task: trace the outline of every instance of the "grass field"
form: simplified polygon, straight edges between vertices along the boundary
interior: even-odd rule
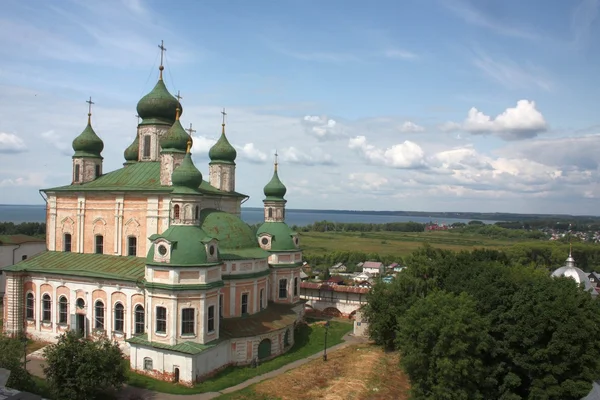
[[[191,388],[158,380],[129,371],[127,384],[156,391],[175,394],[188,394],[218,391],[238,384],[254,377],[279,368],[291,362],[305,358],[322,350],[324,346],[324,328],[322,323],[316,322],[308,325],[300,325],[296,333],[294,345],[288,352],[280,356],[260,364],[257,368],[245,367],[229,367],[213,377]],[[352,323],[332,321],[328,332],[327,347],[341,343],[344,335],[352,330]]]
[[[365,344],[352,346],[329,354],[327,363],[318,359],[272,379],[264,381],[243,390],[216,398],[220,400],[310,400],[314,399],[335,400],[361,400],[365,399],[386,400],[408,400],[409,381],[398,366],[398,352],[384,353],[379,346]]]
[[[481,235],[471,235],[452,233],[445,231],[431,231],[429,232],[306,232],[300,234],[302,247],[306,254],[313,255],[318,255],[335,251],[359,251],[367,253],[377,253],[381,255],[391,255],[406,256],[426,243],[434,247],[457,251],[483,247],[497,249],[508,246],[518,242],[517,240],[488,238]]]

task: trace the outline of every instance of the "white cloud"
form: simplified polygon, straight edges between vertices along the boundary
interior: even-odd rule
[[[23,140],[16,135],[8,133],[0,132],[0,153],[18,153],[23,152],[27,150],[27,148]]]
[[[405,121],[400,127],[399,130],[402,132],[407,133],[411,132],[413,133],[418,132],[422,132],[426,129],[424,127],[420,126],[413,122],[409,121]]]
[[[238,152],[243,158],[252,163],[263,163],[267,161],[267,155],[256,147],[253,143],[247,143],[242,146],[236,146]]]
[[[325,153],[319,148],[314,148],[309,152],[304,151],[292,146],[291,147],[285,148],[280,151],[281,161],[293,164],[309,166],[324,165],[335,165],[333,158],[330,154]]]
[[[20,176],[9,178],[0,179],[0,187],[9,187],[20,186],[33,187],[40,188],[46,185],[45,179],[46,175],[45,173],[27,173]]]
[[[474,65],[487,76],[504,86],[511,89],[532,88],[542,89],[547,92],[552,91],[554,84],[550,79],[546,77],[547,73],[539,67],[530,64],[521,66],[511,60],[498,61],[484,54],[478,54],[473,60]]]
[[[536,108],[535,102],[526,100],[518,100],[516,107],[507,108],[504,112],[493,118],[473,107],[469,111],[466,119],[460,124],[453,122],[448,122],[440,126],[443,131],[462,130],[474,134],[494,134],[506,140],[516,140],[530,138],[534,137],[548,129],[548,127],[544,117]]]
[[[393,59],[397,59],[412,60],[416,59],[418,57],[416,54],[409,51],[404,50],[400,49],[389,49],[384,52],[385,57]]]
[[[378,148],[368,143],[365,136],[357,136],[349,140],[348,147],[353,150],[357,151],[370,163],[376,165],[383,165],[401,169],[406,169],[419,168],[424,166],[424,153],[420,146],[413,142],[407,140],[400,144],[396,144],[389,148],[385,149]]]
[[[216,139],[207,138],[203,136],[194,136],[193,139],[192,149],[192,153],[201,156],[207,156],[210,149],[216,142]]]
[[[72,155],[73,152],[69,141],[64,139],[61,135],[57,134],[54,130],[50,130],[42,133],[41,134],[42,139],[55,148],[63,155]]]
[[[376,173],[350,173],[348,176],[350,182],[349,183],[351,187],[355,187],[361,190],[375,190],[379,189],[384,186],[388,185],[389,182],[387,178]]]
[[[302,123],[307,133],[321,141],[331,140],[336,138],[343,134],[343,127],[334,120],[325,116],[315,116],[307,115],[302,119]]]

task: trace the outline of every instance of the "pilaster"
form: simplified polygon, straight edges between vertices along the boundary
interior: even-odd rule
[[[56,220],[57,216],[56,199],[56,195],[52,195],[48,197],[48,210],[47,223],[48,227],[47,232],[47,246],[49,251],[56,251],[56,231],[57,227]]]
[[[147,202],[147,210],[146,233],[146,237],[150,237],[151,235],[159,233],[158,230],[159,208],[159,200],[158,196],[149,196]],[[152,242],[147,238],[146,243],[145,254],[147,254],[152,244]]]

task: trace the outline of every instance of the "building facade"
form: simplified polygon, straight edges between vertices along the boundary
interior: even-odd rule
[[[194,164],[190,151],[193,139],[181,125],[182,104],[167,89],[162,78],[163,68],[161,64],[158,84],[136,104],[140,121],[134,141],[124,152],[124,167],[110,172],[104,172],[102,153],[105,145],[92,127],[90,107],[86,129],[73,141],[72,183],[65,186],[43,189],[47,199],[47,251],[6,268],[7,284],[4,299],[4,328],[7,333],[23,332],[32,337],[54,342],[60,333],[73,330],[90,339],[106,336],[118,342],[129,356],[132,369],[161,379],[193,384],[229,365],[242,365],[274,357],[290,349],[294,342],[294,327],[303,316],[304,304],[300,299],[300,271],[302,256],[298,236],[285,223],[285,187],[279,180],[276,161],[272,179],[265,187],[265,222],[256,233],[240,219],[241,203],[249,197],[235,191],[236,150],[227,139],[224,120],[220,138],[210,150],[209,176],[206,181]]]
[[[5,291],[6,281],[4,273],[2,271],[5,267],[13,265],[20,261],[22,261],[43,251],[46,250],[46,243],[44,239],[39,238],[26,235],[0,235],[0,295],[4,295]]]

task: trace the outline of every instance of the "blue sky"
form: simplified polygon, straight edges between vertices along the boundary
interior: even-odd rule
[[[70,182],[70,142],[84,128],[87,111],[85,101],[91,95],[95,102],[93,125],[105,143],[105,171],[121,167],[123,151],[135,136],[135,103],[156,84],[160,40],[167,46],[165,80],[172,93],[182,91],[183,124],[195,124],[194,162],[207,175],[207,151],[220,132],[220,107],[228,109],[228,137],[238,149],[237,189],[251,196],[248,206],[261,206],[262,186],[270,179],[274,150],[281,154],[281,176],[288,187],[289,208],[315,208],[401,210],[544,212],[598,214],[600,141],[599,90],[600,51],[599,0],[565,1],[410,0],[402,1],[209,1],[172,3],[147,0],[112,0],[92,2],[80,0],[30,1],[4,0],[0,31],[0,203],[40,204],[38,189]]]

